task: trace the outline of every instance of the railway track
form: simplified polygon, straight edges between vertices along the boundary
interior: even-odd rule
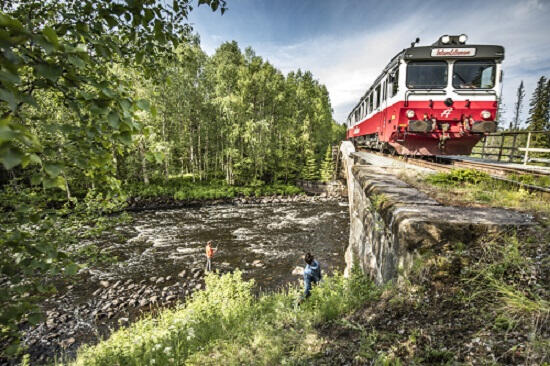
[[[486,173],[493,179],[511,184],[520,188],[526,189],[532,192],[542,192],[546,196],[550,195],[550,188],[529,184],[508,178],[505,174],[510,174],[544,176],[550,175],[542,172],[534,172],[511,167],[505,167],[489,163],[463,161],[447,159],[443,158],[444,162],[435,162],[420,158],[405,157],[402,162],[442,172],[447,172],[458,168],[479,170]],[[396,160],[402,157],[361,148],[360,151],[371,153]]]

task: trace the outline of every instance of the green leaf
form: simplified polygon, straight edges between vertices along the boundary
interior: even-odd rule
[[[36,164],[41,165],[42,163],[42,162],[41,158],[37,155],[33,153],[29,155],[30,159],[31,162]]]
[[[0,125],[0,144],[6,141],[9,141],[15,138],[18,134],[17,132],[12,130],[9,126],[5,125]]]
[[[150,109],[150,104],[148,100],[145,99],[141,99],[136,102],[138,108],[142,110],[149,111]]]
[[[13,30],[22,31],[25,29],[20,21],[5,14],[0,12],[0,25],[3,26],[10,28]]]
[[[67,265],[64,270],[64,274],[68,276],[72,276],[77,273],[78,269],[79,271],[79,267],[78,265],[74,263],[71,263]]]
[[[19,75],[15,74],[14,74],[9,71],[0,70],[0,80],[2,80],[2,81],[14,84],[19,84],[21,81]]]
[[[61,75],[63,71],[61,67],[48,64],[38,64],[34,66],[34,67],[37,74],[53,82],[56,82],[57,80]]]
[[[63,166],[60,164],[47,163],[44,165],[44,169],[47,174],[52,178],[55,178],[59,176],[63,169]]]
[[[0,89],[0,100],[7,102],[11,110],[14,111],[17,107],[18,103],[20,100],[12,91],[5,89]]]
[[[9,148],[0,152],[0,160],[4,166],[6,170],[12,169],[14,167],[20,164],[23,158],[23,154],[18,149],[14,148]]]
[[[142,51],[138,51],[136,55],[136,59],[135,59],[138,64],[141,64],[143,61],[144,56],[144,52]]]
[[[28,315],[28,320],[30,324],[34,325],[43,320],[43,317],[41,313],[32,313]]]
[[[115,95],[115,93],[109,88],[106,87],[101,89],[102,94],[109,98],[113,98]]]
[[[132,144],[132,137],[131,133],[127,132],[122,132],[119,136],[119,140],[126,145],[128,145],[128,146]]]
[[[120,125],[120,121],[118,113],[114,111],[111,111],[108,115],[108,121],[110,126],[115,129],[118,129]]]
[[[69,54],[68,59],[70,63],[78,68],[81,68],[85,66],[86,64],[82,59],[82,58],[76,55],[70,55]]]
[[[46,176],[43,180],[42,182],[45,189],[54,188],[58,188],[62,190],[66,190],[66,183],[64,178],[60,176],[58,176],[55,178],[50,178]]]
[[[54,29],[48,26],[46,26],[43,31],[43,34],[44,36],[48,41],[56,46],[59,46],[59,42],[58,37]]]
[[[42,175],[38,174],[33,174],[31,178],[31,185],[39,185],[42,181]]]

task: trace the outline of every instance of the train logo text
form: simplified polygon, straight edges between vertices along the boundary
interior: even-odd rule
[[[452,112],[453,108],[448,108],[441,112],[441,117],[449,118],[447,117],[449,117],[451,112]]]

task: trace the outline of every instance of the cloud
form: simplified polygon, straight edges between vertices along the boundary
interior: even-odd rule
[[[343,121],[351,109],[393,56],[409,45],[416,36],[420,36],[422,44],[431,44],[442,34],[453,34],[468,33],[472,42],[484,44],[500,44],[505,46],[506,56],[504,63],[504,76],[503,99],[505,106],[509,111],[507,115],[511,118],[511,109],[515,101],[515,91],[521,80],[526,83],[528,99],[539,76],[550,74],[550,44],[547,36],[550,29],[548,22],[548,5],[536,0],[518,3],[510,2],[494,2],[476,12],[462,16],[435,16],[444,12],[441,8],[426,13],[424,8],[419,12],[411,14],[403,20],[354,34],[325,35],[314,39],[281,47],[267,44],[260,45],[257,54],[266,56],[276,66],[287,72],[298,68],[310,70],[328,88],[336,121]],[[498,19],[493,15],[498,11]]]
[[[338,121],[343,121],[351,109],[393,56],[404,48],[408,47],[415,37],[421,37],[421,45],[432,44],[441,34],[469,34],[471,44],[502,44],[505,48],[503,99],[510,119],[517,86],[524,79],[528,100],[540,75],[550,76],[550,21],[549,3],[545,1],[530,0],[526,1],[500,0],[496,1],[465,1],[460,3],[439,1],[410,3],[411,2],[357,3],[351,2],[323,3],[318,6],[334,6],[333,11],[326,11],[331,19],[294,19],[295,23],[309,21],[322,30],[307,38],[299,35],[286,34],[283,28],[269,40],[250,33],[243,34],[236,32],[240,24],[234,24],[225,37],[235,37],[242,48],[250,45],[254,50],[284,72],[300,69],[310,70],[319,81],[327,86],[334,111],[334,118]],[[224,39],[218,35],[224,33],[217,30],[218,36],[203,34],[203,45],[210,54]],[[265,14],[264,22],[270,22],[270,27],[281,19],[274,14]],[[464,11],[456,11],[458,6]]]

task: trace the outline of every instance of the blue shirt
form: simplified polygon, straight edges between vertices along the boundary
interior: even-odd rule
[[[321,270],[319,262],[317,260],[313,260],[311,264],[306,264],[306,266],[304,270],[304,276],[306,276],[310,277],[313,281],[317,282],[321,280]]]
[[[306,264],[303,275],[304,279],[305,290],[304,295],[306,298],[310,296],[311,286],[311,282],[318,283],[321,279],[321,271],[319,261],[313,260],[311,264]]]

